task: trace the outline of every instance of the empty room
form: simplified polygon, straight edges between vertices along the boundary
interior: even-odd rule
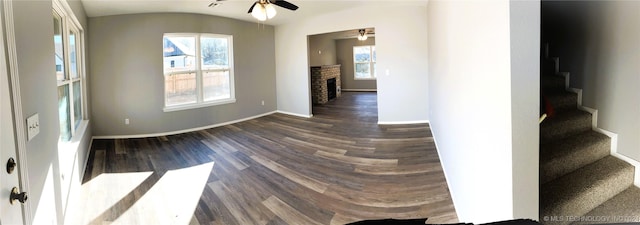
[[[559,57],[577,56],[575,46],[555,47],[566,42],[558,31],[581,21],[553,24],[567,10],[576,8],[595,13],[600,5],[568,5],[538,1],[352,0],[319,1],[309,0],[1,0],[0,29],[2,35],[0,153],[7,169],[1,173],[0,223],[5,224],[452,224],[466,223],[485,224],[501,221],[568,225],[567,218],[604,218],[579,216],[617,216],[607,222],[634,222],[632,211],[616,210],[613,194],[591,208],[580,211],[553,211],[557,202],[572,203],[552,187],[562,179],[547,177],[547,149],[554,124],[561,124],[565,110],[547,90],[565,83],[565,71],[576,67],[557,66]],[[634,150],[627,148],[627,134],[604,119],[603,135],[611,138],[611,147],[623,142],[611,155],[627,162],[623,196],[634,196],[638,179]],[[584,108],[580,97],[569,97],[580,109],[601,108],[606,117],[607,105],[596,105],[588,85],[562,91],[585,89]],[[602,3],[604,7],[631,17],[627,9],[638,9],[639,3]],[[555,77],[547,82],[547,68]],[[602,24],[618,22],[602,19]]]

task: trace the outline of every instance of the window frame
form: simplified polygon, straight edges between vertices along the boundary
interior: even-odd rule
[[[163,33],[163,50],[164,48],[164,38],[169,37],[195,37],[195,66],[193,70],[167,71],[164,64],[164,50],[163,53],[163,63],[162,67],[163,73],[163,91],[164,105],[163,112],[169,112],[200,108],[218,105],[236,103],[235,92],[235,78],[234,73],[235,69],[234,64],[233,49],[233,35],[206,33]],[[168,105],[166,80],[167,76],[186,73],[195,73],[196,79],[196,102],[173,105]],[[228,68],[208,68],[203,65],[201,42],[201,38],[223,38],[227,39],[228,64]],[[218,72],[220,71],[228,71],[229,81],[229,88],[230,96],[229,98],[205,101],[204,98],[204,72]]]
[[[52,14],[52,19],[60,19],[62,35],[62,42],[63,60],[62,58],[64,79],[62,81],[56,78],[57,84],[57,89],[66,85],[69,90],[67,91],[69,120],[70,132],[70,137],[64,137],[61,130],[59,137],[59,142],[66,143],[74,143],[78,141],[78,134],[82,134],[88,123],[86,91],[86,64],[84,47],[86,43],[84,38],[85,34],[84,30],[75,16],[65,7],[59,1],[53,1]],[[70,33],[74,33],[74,38],[75,44],[74,48],[75,52],[76,77],[71,77],[71,47],[69,42]],[[80,118],[76,118],[76,107],[75,98],[80,95]],[[73,87],[74,84],[80,84],[79,93],[76,93]]]
[[[374,56],[375,49],[375,45],[356,45],[358,46],[353,46],[352,53],[353,65],[354,75],[353,73],[354,80],[377,80],[377,70],[375,70],[375,66],[377,61]],[[356,59],[356,48],[361,48],[364,47],[369,47],[369,57],[371,59],[367,62],[357,62]],[[357,64],[368,64],[369,68],[369,77],[362,78],[356,76],[357,72]]]

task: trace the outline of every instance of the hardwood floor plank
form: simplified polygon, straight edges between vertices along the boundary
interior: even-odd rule
[[[78,218],[70,220],[77,224],[136,223],[140,224],[161,223],[153,212],[171,215],[177,213],[176,206],[161,204],[162,198],[151,200],[158,209],[147,211],[134,206],[155,190],[174,190],[163,186],[165,175],[206,164],[212,164],[211,170],[192,178],[205,185],[199,200],[193,202],[195,210],[191,218],[180,215],[190,224],[242,225],[315,224],[342,224],[367,219],[395,218],[399,219],[430,218],[429,223],[454,223],[458,221],[436,147],[428,124],[378,125],[376,93],[344,93],[341,97],[324,105],[313,105],[313,118],[305,118],[277,113],[238,123],[188,133],[147,138],[93,140],[81,189],[82,199],[79,208],[69,212],[87,212],[70,215]],[[100,203],[91,199],[106,199]],[[126,214],[125,218],[117,219]]]
[[[327,189],[328,184],[321,182],[298,173],[283,166],[271,160],[254,155],[255,156],[250,156],[253,160],[259,163],[277,173],[301,185],[317,192],[322,193]]]
[[[209,147],[209,149],[215,152],[219,155],[225,160],[232,164],[235,168],[239,170],[243,170],[250,166],[241,161],[236,159],[234,155],[226,152],[224,151],[219,150],[220,148],[211,144],[211,141],[207,140],[201,140],[205,145]],[[215,150],[218,149],[218,151]]]
[[[388,167],[384,167],[364,165],[360,165],[355,168],[355,172],[360,173],[374,175],[402,175],[415,174],[426,173],[431,171],[435,171],[442,172],[442,165],[438,162],[433,163],[421,164],[406,166]]]
[[[289,137],[284,137],[283,142],[304,147],[305,147],[322,150],[322,151],[326,152],[340,155],[344,155],[347,151],[347,150],[333,148],[318,144],[307,142]]]
[[[222,202],[227,209],[228,209],[239,224],[255,224],[248,214],[238,203],[235,199],[228,195],[226,189],[220,181],[216,181],[218,182],[213,182],[208,184],[208,186]]]
[[[306,216],[294,208],[290,206],[276,197],[272,196],[262,202],[265,206],[273,212],[280,218],[287,223],[289,224],[322,225],[319,223]]]
[[[397,166],[399,160],[395,159],[376,159],[359,157],[347,156],[340,154],[322,151],[318,151],[313,155],[320,157],[333,160],[340,162],[358,165],[373,166],[393,167]]]

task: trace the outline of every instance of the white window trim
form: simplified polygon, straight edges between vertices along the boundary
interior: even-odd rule
[[[75,127],[75,107],[73,107],[73,99],[69,98],[70,104],[70,111],[71,135],[70,140],[63,140],[59,137],[59,142],[73,142],[80,138],[78,134],[84,134],[84,130],[88,125],[89,121],[87,103],[85,52],[85,32],[79,21],[66,1],[54,0],[52,2],[53,13],[57,14],[61,19],[63,30],[63,49],[66,58],[63,59],[65,63],[65,73],[69,75],[70,58],[66,57],[69,52],[69,46],[66,42],[69,37],[69,31],[76,31],[76,62],[78,77],[76,78],[70,78],[67,80],[57,82],[57,87],[64,85],[69,85],[69,96],[73,96],[73,83],[78,81],[80,82],[81,102],[82,117],[79,125]]]
[[[166,87],[163,86],[164,112],[172,112],[184,110],[208,107],[218,105],[236,103],[235,92],[235,80],[234,73],[235,69],[234,65],[233,46],[233,36],[231,35],[204,33],[165,33],[162,37],[195,37],[196,40],[195,45],[196,62],[195,71],[189,70],[165,72],[163,63],[163,80],[167,75],[180,74],[187,72],[191,72],[196,73],[196,82],[197,102],[193,103],[167,106],[167,102]],[[228,59],[229,69],[210,69],[202,68],[202,61],[200,45],[200,37],[225,38],[228,40]],[[229,80],[230,98],[210,101],[204,101],[203,98],[202,78],[205,71],[229,71]]]
[[[376,45],[360,45],[358,46],[353,46],[352,54],[354,70],[354,75],[353,73],[354,80],[377,80],[377,76],[376,75],[377,71],[374,71],[374,65],[377,62],[373,60],[373,49]],[[370,55],[372,60],[368,62],[356,62],[355,59],[355,48],[360,47],[366,47],[369,46],[370,48]],[[370,72],[373,71],[373,74],[369,74],[372,76],[371,77],[365,78],[360,78],[356,77],[357,72],[356,69],[356,64],[366,64],[364,63],[369,63]]]

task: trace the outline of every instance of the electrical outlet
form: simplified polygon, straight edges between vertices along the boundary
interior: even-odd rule
[[[124,122],[125,122],[125,125],[129,125],[130,123],[130,122],[129,118],[126,118]]]
[[[263,107],[265,104],[264,100],[263,99],[261,103]]]
[[[27,118],[27,126],[28,140],[32,140],[39,132],[39,118],[37,113]]]

